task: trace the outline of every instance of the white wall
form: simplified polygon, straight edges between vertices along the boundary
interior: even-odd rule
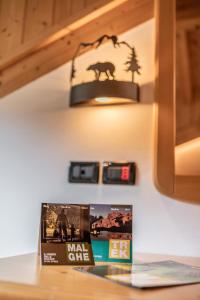
[[[69,95],[69,63],[36,81],[9,95],[0,101],[0,208],[1,212],[0,221],[0,257],[32,252],[36,250],[38,234],[41,202],[112,203],[130,203],[134,205],[134,251],[196,256],[200,254],[200,206],[181,203],[163,196],[156,191],[152,180],[153,164],[153,106],[152,102],[153,92],[152,88],[154,59],[153,42],[153,21],[149,22],[123,35],[120,39],[125,39],[136,46],[138,57],[141,62],[143,75],[137,79],[142,86],[142,104],[120,106],[80,108],[73,109],[68,107]],[[87,185],[71,184],[67,182],[69,160],[94,160],[101,161],[108,160],[134,160],[138,167],[137,185],[128,187],[120,186]],[[89,53],[80,58],[80,63],[88,61]],[[108,50],[110,46],[106,45],[102,49],[103,53]],[[91,60],[96,61],[95,53]]]

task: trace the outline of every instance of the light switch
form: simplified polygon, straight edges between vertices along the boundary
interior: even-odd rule
[[[99,163],[97,162],[71,162],[69,170],[69,182],[74,183],[98,183],[99,177]]]

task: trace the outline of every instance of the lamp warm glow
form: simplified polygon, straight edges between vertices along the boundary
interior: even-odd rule
[[[96,97],[93,99],[91,99],[88,103],[87,101],[87,105],[105,105],[120,104],[133,103],[133,101],[134,100],[130,99],[115,97],[108,97],[104,96],[106,97]],[[136,100],[135,102],[137,102]]]
[[[99,97],[94,99],[96,100],[94,101],[101,103],[105,103],[109,102],[109,98],[105,97]]]

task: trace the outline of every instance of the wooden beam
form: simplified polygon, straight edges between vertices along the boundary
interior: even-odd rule
[[[25,15],[24,28],[25,26],[24,36],[22,37],[23,43],[18,47],[11,53],[5,54],[0,61],[0,71],[11,65],[15,63],[24,57],[48,45],[65,36],[74,30],[79,28],[84,25],[92,21],[106,13],[116,8],[120,5],[129,0],[94,0],[85,7],[76,11],[77,12],[72,11],[71,15],[66,18],[58,23],[57,23],[50,27],[50,22],[49,11],[46,18],[43,13],[45,7],[44,3],[47,1],[36,1],[35,7],[32,7],[34,3],[30,0],[30,3],[27,9],[28,13]],[[36,3],[43,3],[38,9],[42,14],[40,20],[42,17],[42,22],[37,22],[38,18],[38,14],[35,15]],[[53,19],[51,23],[54,23]],[[72,1],[75,2],[80,2],[78,1]]]
[[[77,28],[55,42],[24,58],[19,62],[10,66],[1,72],[0,77],[0,96],[2,97],[9,93],[39,77],[58,67],[71,60],[80,41],[93,41],[103,34],[120,34],[148,20],[153,17],[153,4],[152,0],[130,0],[124,2],[119,6],[84,25],[79,28]]]
[[[155,0],[155,7],[156,29],[156,69],[155,92],[155,98],[156,102],[155,107],[155,115],[156,119],[155,130],[155,166],[154,170],[155,174],[155,183],[159,191],[165,195],[172,196],[174,192],[174,175],[175,171],[174,160],[174,138],[175,134],[174,127],[175,122],[174,117],[174,102],[175,62],[175,51],[174,47],[175,31],[175,0],[170,0],[166,1],[160,0]]]

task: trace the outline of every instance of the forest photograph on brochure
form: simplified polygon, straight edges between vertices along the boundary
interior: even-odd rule
[[[90,207],[90,229],[92,244],[93,253],[95,261],[103,261],[120,262],[131,263],[132,261],[132,205],[97,204],[93,205],[93,203]]]
[[[89,205],[64,204],[44,203],[42,204],[41,223],[41,256],[43,264],[54,264],[85,265],[94,264],[93,259],[90,236],[89,217]]]

